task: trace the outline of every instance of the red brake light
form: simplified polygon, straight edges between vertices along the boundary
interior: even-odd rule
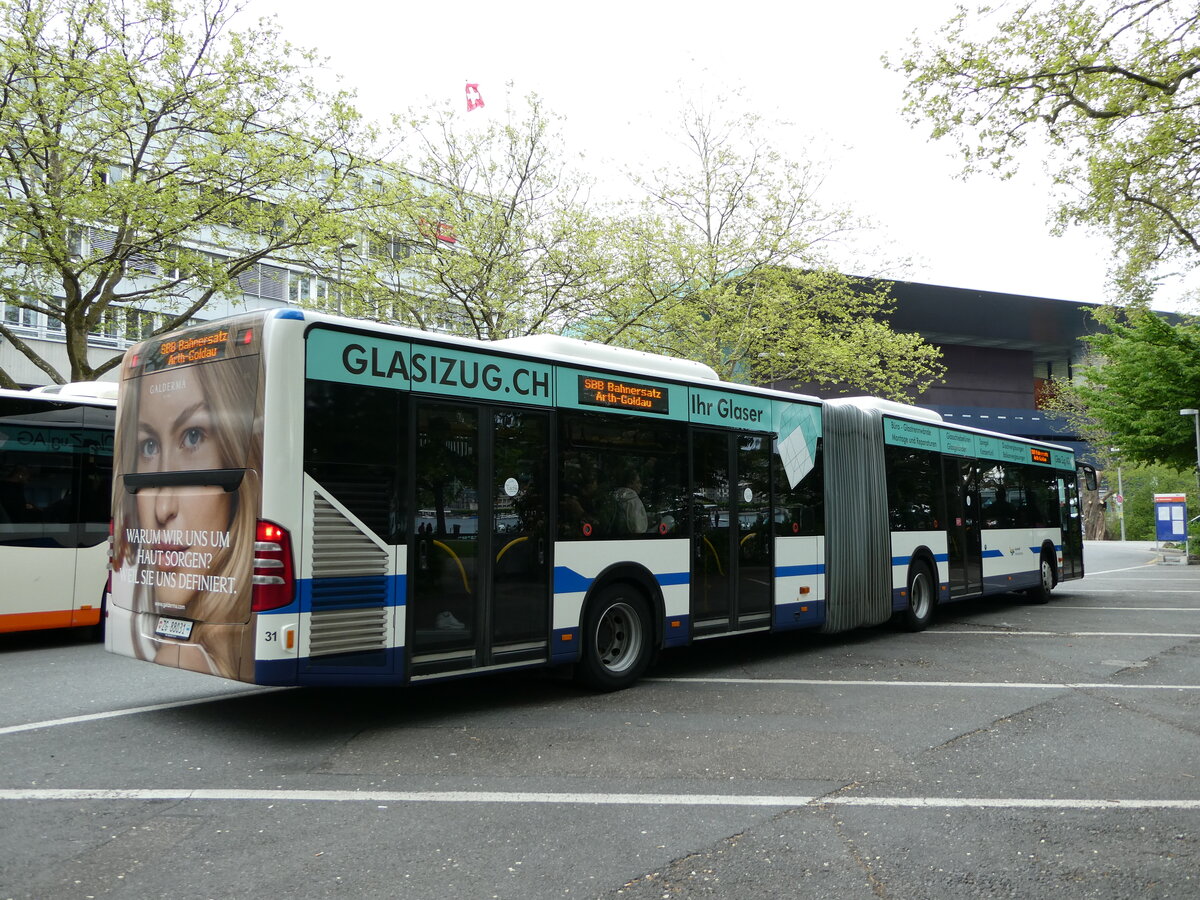
[[[258,520],[254,549],[253,574],[252,610],[258,612],[280,608],[288,605],[293,601],[295,588],[290,534],[285,529],[271,521]]]

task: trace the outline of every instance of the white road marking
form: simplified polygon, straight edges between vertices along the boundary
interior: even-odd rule
[[[674,677],[643,678],[644,682],[743,685],[913,687],[1007,689],[1050,689],[1063,690],[1086,689],[1186,691],[1200,690],[1200,685],[1178,684],[1158,685],[1105,683],[967,682],[869,680]],[[174,709],[286,690],[292,688],[263,688],[256,690],[217,695],[190,700],[136,707],[0,727],[0,736],[158,711]],[[1200,637],[1196,634],[1100,633],[1014,632],[986,630],[982,631],[944,631],[925,632],[929,634],[975,634],[999,636],[1119,636],[1193,638]]]
[[[21,801],[182,801],[391,803],[445,803],[658,806],[780,807],[787,808],[830,805],[864,807],[1048,809],[1066,810],[1131,809],[1200,810],[1200,800],[1108,798],[1098,799],[1026,798],[898,797],[727,794],[585,793],[470,791],[403,791],[240,790],[232,789],[0,789],[0,800]]]
[[[149,712],[181,708],[225,700],[235,699],[289,689],[275,687],[229,693],[188,700],[121,709],[23,724],[0,727],[0,736],[58,726],[102,720]]]
[[[1108,612],[1200,612],[1200,606],[1062,606],[1055,604],[1056,610],[1102,610]],[[1174,590],[1164,590],[1163,594],[1175,594]]]
[[[1152,560],[1144,563],[1133,566],[1125,567],[1109,570],[1104,570],[1096,572],[1090,571],[1085,571],[1085,577],[1089,577],[1107,574],[1134,571],[1157,565],[1157,561]]]
[[[869,806],[880,807],[935,808],[970,808],[975,807],[1021,809],[1076,809],[1085,810],[1108,809],[1171,809],[1200,810],[1200,800],[1128,799],[1007,798],[907,798],[865,797],[846,795],[818,799],[813,805]]]
[[[1138,594],[1200,594],[1200,590],[1139,590]],[[1129,594],[1128,590],[1110,590],[1107,588],[1096,588],[1087,591],[1088,594]],[[1069,610],[1070,606],[1062,606],[1063,610]],[[1074,598],[1074,594],[1067,594],[1065,595]]]
[[[928,635],[989,635],[1016,637],[1036,636],[1071,637],[1142,637],[1195,639],[1200,637],[1200,633],[1161,633],[1139,632],[1070,632],[988,629],[969,630],[942,627],[932,629],[920,633]]]
[[[1200,684],[1181,684],[1159,685],[1152,684],[1090,683],[993,682],[918,681],[812,679],[758,678],[674,677],[643,678],[647,682],[725,685],[789,686],[877,687],[912,687],[1010,689],[1038,689],[1061,690],[1092,689],[1123,690],[1200,691]]]

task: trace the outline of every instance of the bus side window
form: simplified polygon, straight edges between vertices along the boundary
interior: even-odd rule
[[[819,536],[824,534],[824,522],[825,518],[824,501],[823,456],[822,440],[818,438],[813,467],[795,487],[789,487],[788,479],[778,452],[773,454],[774,481],[776,502],[774,516],[776,533],[780,535]]]

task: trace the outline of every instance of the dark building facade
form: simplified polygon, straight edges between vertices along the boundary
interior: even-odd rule
[[[939,412],[946,421],[1068,445],[1085,454],[1086,446],[1071,432],[1063,418],[1041,410],[1050,378],[1069,378],[1088,350],[1082,338],[1100,328],[1090,313],[1098,305],[1029,296],[899,281],[889,282],[896,306],[889,322],[896,331],[917,333],[941,349],[946,372],[943,382],[932,386],[916,400],[917,405]]]

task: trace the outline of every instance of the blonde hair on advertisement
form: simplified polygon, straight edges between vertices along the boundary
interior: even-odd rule
[[[257,472],[261,468],[262,438],[256,375],[259,358],[252,356],[190,366],[179,371],[199,384],[212,419],[212,438],[218,450],[219,468],[246,469],[240,488],[229,495],[228,545],[217,550],[208,571],[212,575],[238,578],[236,593],[201,591],[188,605],[188,617],[201,621],[224,623],[245,621],[249,614],[250,575],[260,487]],[[139,425],[143,378],[132,377],[123,381],[118,411],[118,440],[114,450],[114,469],[118,476],[137,472],[139,456]],[[144,527],[139,518],[136,495],[125,490],[122,477],[114,478],[113,512],[119,526],[114,536],[114,569],[134,561],[136,546],[127,539],[127,530]],[[144,602],[151,604],[153,587]]]

